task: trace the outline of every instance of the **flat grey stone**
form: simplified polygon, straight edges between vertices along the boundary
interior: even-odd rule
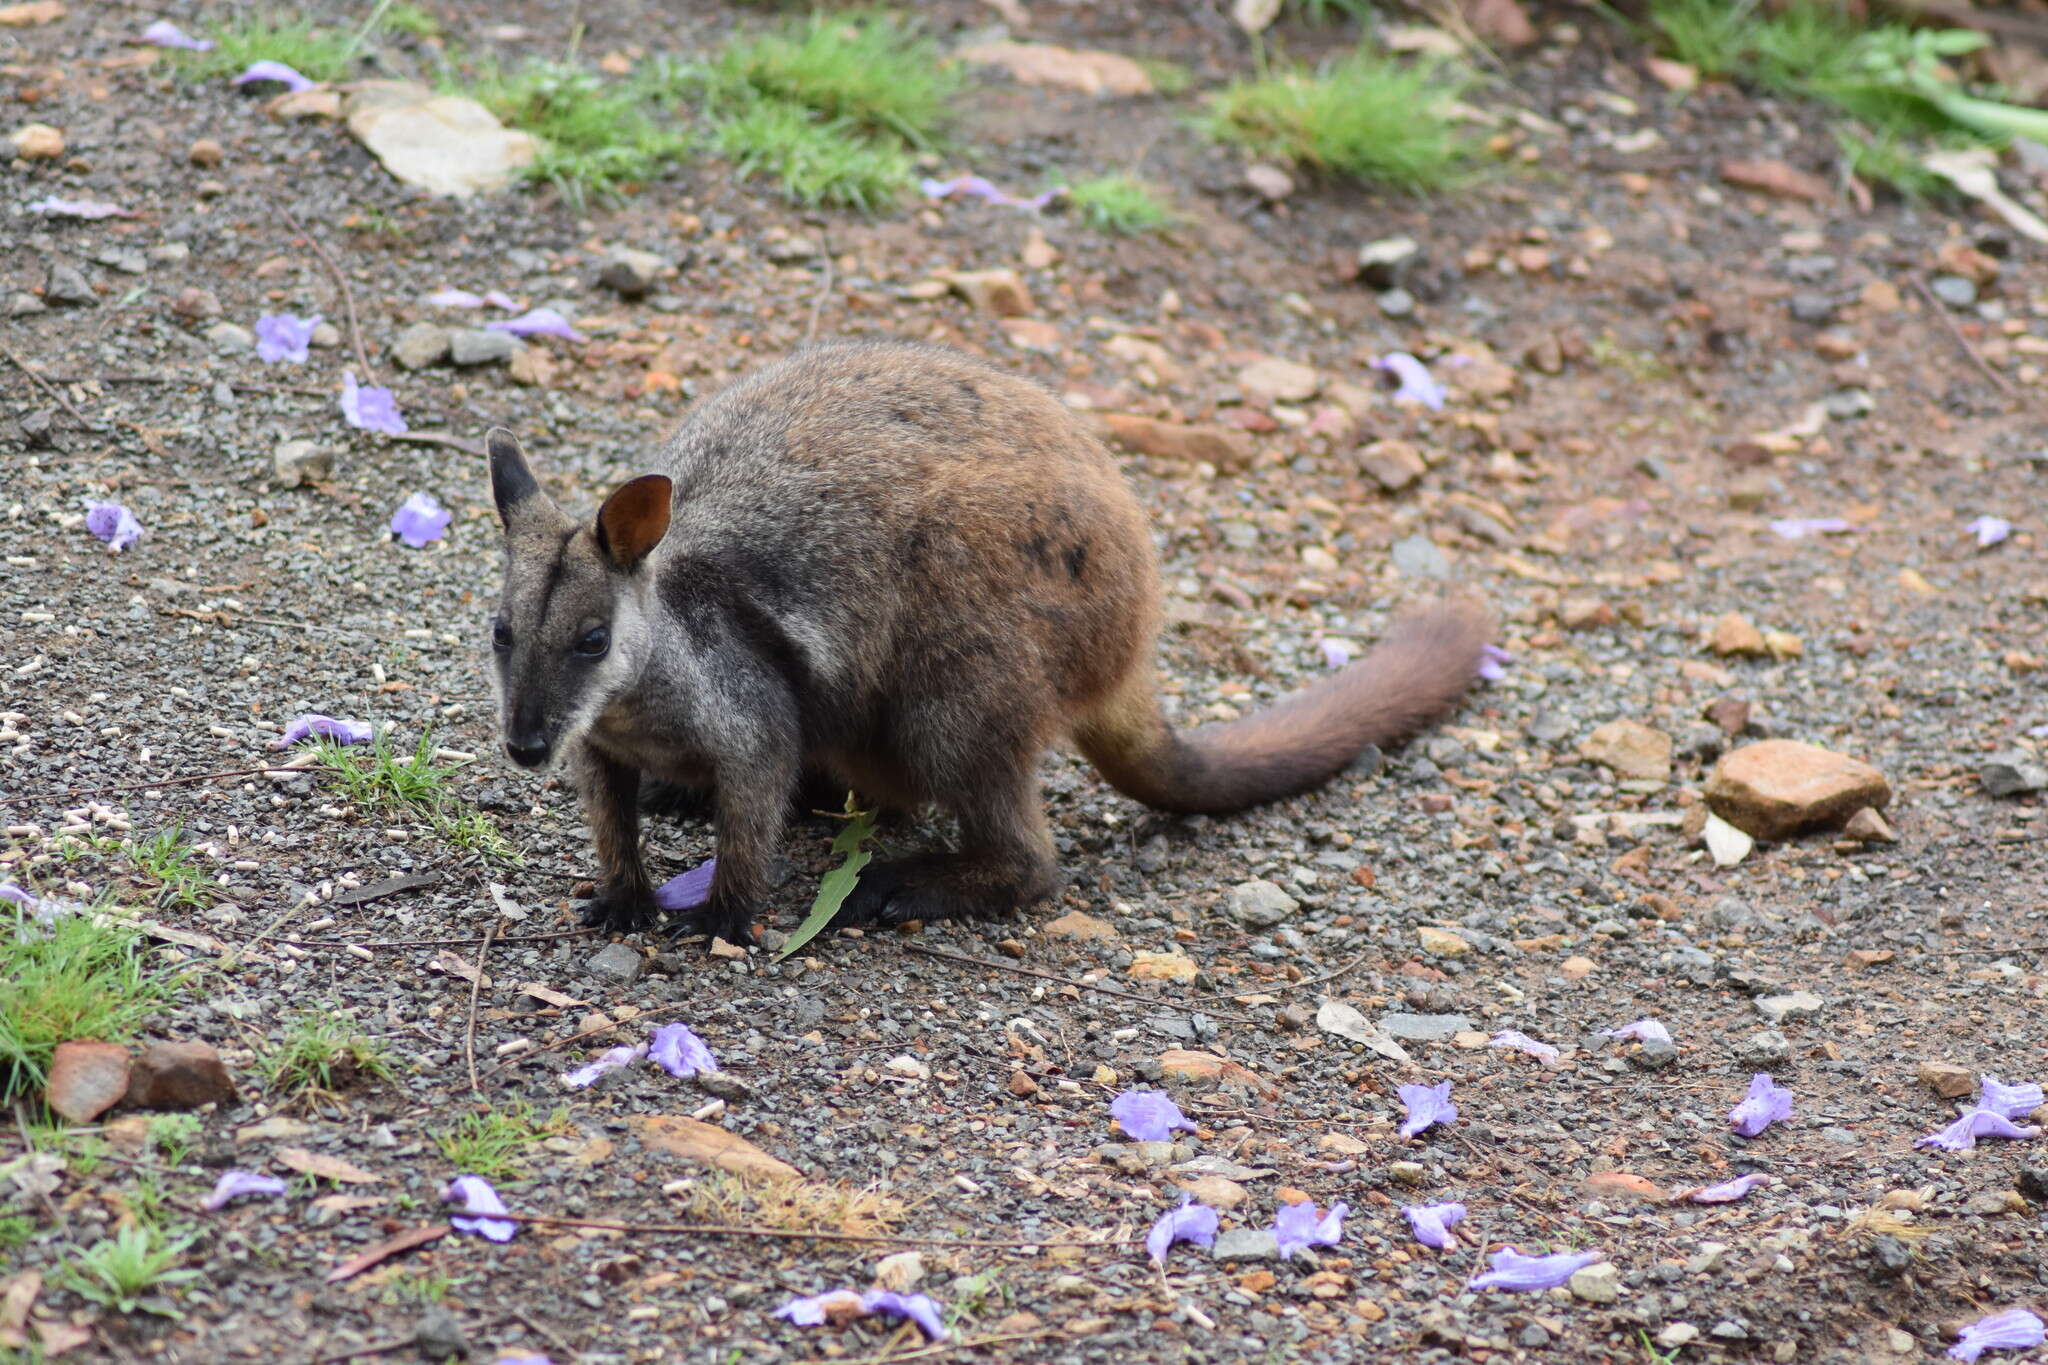
[[[521,342],[509,332],[497,329],[480,328],[455,331],[450,338],[449,355],[456,366],[470,366],[507,362],[520,350]]]
[[[273,453],[273,468],[276,479],[283,487],[300,487],[327,477],[332,472],[333,453],[312,441],[293,440],[280,443]]]
[[[1234,1261],[1259,1261],[1276,1260],[1279,1256],[1276,1235],[1269,1229],[1241,1229],[1219,1232],[1211,1249],[1212,1259],[1219,1262]]]
[[[2048,788],[2048,766],[2023,751],[2011,750],[1991,755],[1980,768],[1980,777],[1986,791],[1995,797],[2018,795]]]
[[[393,345],[393,357],[399,366],[408,370],[420,370],[437,363],[448,356],[451,344],[449,330],[433,323],[421,322],[410,326],[401,333]]]
[[[1474,1026],[1467,1016],[1460,1014],[1419,1014],[1390,1012],[1380,1017],[1379,1026],[1385,1033],[1401,1041],[1431,1042],[1446,1041],[1458,1033],[1472,1031]]]
[[[1391,558],[1396,570],[1404,576],[1414,578],[1444,579],[1450,575],[1450,565],[1443,553],[1427,536],[1418,533],[1396,542],[1391,549]]]
[[[1789,993],[1757,998],[1754,1003],[1761,1014],[1774,1025],[1789,1019],[1809,1018],[1820,1013],[1825,1003],[1821,997],[1805,991],[1795,991]]]
[[[1270,928],[1284,922],[1298,910],[1300,903],[1273,882],[1255,879],[1233,886],[1227,894],[1227,908],[1233,918],[1249,928]]]
[[[631,984],[639,978],[644,968],[644,960],[638,951],[623,943],[610,943],[587,960],[586,967],[593,975],[617,981],[623,984]]]

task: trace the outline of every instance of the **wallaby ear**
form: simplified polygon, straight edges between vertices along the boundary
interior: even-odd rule
[[[520,516],[535,509],[528,505],[537,497],[543,506],[551,506],[532,472],[516,436],[508,430],[494,427],[485,435],[492,491],[502,524],[509,529]]]
[[[613,491],[597,512],[596,537],[600,550],[620,572],[631,572],[662,539],[670,524],[672,484],[666,476],[650,474],[635,478]]]

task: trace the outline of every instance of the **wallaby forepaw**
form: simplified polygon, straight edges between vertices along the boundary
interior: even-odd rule
[[[604,888],[581,908],[580,921],[583,926],[609,932],[623,933],[641,930],[653,921],[657,908],[651,891],[636,891],[624,888]]]
[[[722,907],[711,901],[684,911],[673,912],[661,929],[671,939],[699,937],[717,938],[740,947],[757,946],[757,939],[753,931],[751,917],[744,908]]]

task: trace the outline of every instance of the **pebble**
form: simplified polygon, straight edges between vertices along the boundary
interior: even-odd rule
[[[1843,833],[1847,838],[1865,843],[1896,843],[1897,836],[1884,818],[1877,810],[1867,807],[1853,814],[1844,827]]]
[[[80,270],[62,263],[50,266],[43,296],[45,303],[75,306],[96,306],[99,298]]]
[[[1599,1263],[1580,1268],[1572,1273],[1569,1282],[1569,1290],[1574,1297],[1586,1302],[1604,1304],[1616,1303],[1620,1296],[1620,1281],[1618,1268],[1608,1263]]]
[[[1992,755],[1984,761],[1979,774],[1985,790],[1994,797],[2005,797],[2048,789],[2048,767],[2032,755],[2018,750],[2008,750]]]
[[[625,943],[609,943],[586,962],[586,970],[596,976],[617,981],[622,984],[631,984],[638,980],[644,969],[644,960],[637,950]]]
[[[189,320],[196,321],[219,317],[223,310],[218,298],[210,291],[196,286],[186,286],[180,290],[171,303],[171,309],[176,315]]]
[[[1676,1062],[1680,1054],[1675,1044],[1661,1039],[1649,1039],[1641,1042],[1638,1047],[1627,1056],[1628,1062],[1641,1070],[1661,1070]]]
[[[254,334],[248,329],[232,322],[221,321],[205,329],[203,336],[218,350],[228,353],[237,353],[252,350],[255,344]]]
[[[1802,1019],[1818,1015],[1826,1004],[1821,997],[1806,991],[1795,991],[1784,994],[1760,997],[1753,1002],[1758,1011],[1773,1025],[1781,1024],[1788,1019]]]
[[[1412,237],[1396,236],[1367,243],[1360,247],[1357,258],[1362,277],[1369,286],[1383,291],[1393,289],[1398,283],[1403,270],[1420,259],[1420,246]]]
[[[1458,934],[1438,927],[1425,925],[1417,928],[1416,932],[1419,945],[1423,952],[1439,957],[1458,958],[1469,956],[1472,951],[1472,943]]]
[[[1416,306],[1416,299],[1407,289],[1395,288],[1381,293],[1377,300],[1378,307],[1384,316],[1391,318],[1402,318],[1412,315]]]
[[[1274,201],[1284,199],[1293,193],[1295,186],[1293,178],[1280,168],[1262,163],[1255,163],[1244,168],[1244,180],[1247,186],[1266,199]]]
[[[1717,619],[1711,629],[1708,644],[1713,653],[1724,656],[1759,656],[1768,654],[1768,648],[1762,633],[1745,617],[1738,613],[1730,612]]]
[[[147,1044],[133,1065],[124,1101],[130,1106],[159,1111],[189,1111],[205,1105],[231,1103],[236,1097],[236,1089],[218,1052],[211,1044],[196,1040],[182,1041],[160,1040]]]
[[[1398,1040],[1421,1042],[1438,1042],[1448,1040],[1458,1033],[1472,1030],[1474,1026],[1469,1018],[1461,1014],[1420,1014],[1391,1012],[1383,1015],[1378,1022],[1380,1030]]]
[[[762,253],[770,262],[777,264],[794,264],[814,259],[820,254],[818,245],[809,239],[801,237],[790,237],[766,244]]]
[[[1232,887],[1227,894],[1227,908],[1232,917],[1245,926],[1256,929],[1273,927],[1292,917],[1299,908],[1299,902],[1274,883],[1261,879],[1254,879]]]
[[[1211,1249],[1212,1259],[1217,1262],[1240,1261],[1266,1261],[1278,1259],[1279,1254],[1276,1235],[1270,1229],[1240,1228],[1224,1231],[1218,1234]]]
[[[126,1048],[100,1041],[76,1040],[59,1043],[48,1066],[44,1101],[52,1111],[74,1124],[88,1123],[119,1101],[127,1090],[131,1066]]]
[[[1315,369],[1283,358],[1266,356],[1240,369],[1235,377],[1237,385],[1249,394],[1266,400],[1293,403],[1303,402],[1315,395],[1322,387],[1322,378]]]
[[[328,477],[332,470],[333,453],[313,441],[303,440],[289,440],[278,444],[273,453],[273,472],[279,484],[287,488],[305,486]]]
[[[1976,1076],[1970,1068],[1952,1063],[1930,1061],[1922,1064],[1916,1077],[1937,1096],[1947,1099],[1959,1099],[1971,1094],[1976,1089]]]
[[[667,263],[662,257],[649,252],[616,246],[609,253],[599,273],[598,282],[629,300],[639,299],[652,291]]]
[[[1882,772],[1867,763],[1806,743],[1787,740],[1768,740],[1736,748],[1718,763],[1705,788],[1706,801],[1715,814],[1758,839],[1778,839],[1811,827],[1837,824],[1859,809],[1887,805],[1892,792]]]
[[[1702,838],[1716,867],[1729,867],[1737,865],[1746,859],[1753,850],[1755,841],[1748,833],[1715,815],[1708,813],[1702,831]]]
[[[1875,401],[1869,390],[1859,387],[1848,387],[1832,393],[1824,401],[1824,406],[1829,416],[1837,420],[1849,420],[1867,415],[1875,408]]]
[[[1811,291],[1802,291],[1792,295],[1788,302],[1788,308],[1795,321],[1814,326],[1824,325],[1832,319],[1835,311],[1835,304],[1827,295]]]
[[[1930,281],[1929,288],[1941,301],[1955,308],[1965,308],[1975,303],[1979,292],[1977,284],[1965,276],[1953,274],[1938,274]]]
[[[468,1357],[470,1345],[459,1319],[447,1307],[435,1306],[425,1310],[414,1329],[413,1343],[428,1360],[443,1360]]]
[[[506,362],[512,359],[521,347],[519,340],[510,333],[500,329],[477,328],[456,330],[449,338],[449,356],[453,364],[461,367]]]
[[[1396,570],[1404,576],[1414,578],[1446,579],[1450,576],[1450,565],[1442,550],[1425,535],[1418,533],[1395,542],[1391,548],[1390,556]]]
[[[11,295],[6,308],[6,316],[29,316],[47,311],[47,306],[40,297],[22,290]]]
[[[188,149],[187,155],[189,163],[208,168],[219,166],[225,153],[222,145],[215,139],[203,138],[194,141]]]
[[[1791,1058],[1791,1047],[1785,1035],[1774,1028],[1756,1034],[1744,1040],[1737,1049],[1737,1057],[1741,1065],[1754,1069],[1766,1069],[1783,1064]]]
[[[29,123],[15,130],[9,137],[17,158],[24,160],[53,160],[63,155],[66,144],[62,131],[52,126],[40,123]]]
[[[1674,743],[1669,735],[1633,720],[1616,720],[1600,726],[1577,746],[1582,757],[1608,767],[1622,778],[1662,782],[1670,780]]]
[[[1028,315],[1036,310],[1028,289],[1019,275],[1011,269],[993,269],[980,271],[954,272],[947,277],[947,283],[979,312],[998,317],[1012,317]]]
[[[1416,483],[1426,471],[1426,464],[1417,449],[1408,442],[1388,439],[1371,442],[1360,449],[1356,458],[1359,468],[1388,492],[1398,492]]]

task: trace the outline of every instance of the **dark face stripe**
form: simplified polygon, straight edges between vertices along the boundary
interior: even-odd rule
[[[543,578],[543,589],[532,618],[537,624],[546,622],[553,595],[562,581],[562,568],[568,545],[575,535],[576,530],[573,526],[564,533],[555,548],[554,555]]]

